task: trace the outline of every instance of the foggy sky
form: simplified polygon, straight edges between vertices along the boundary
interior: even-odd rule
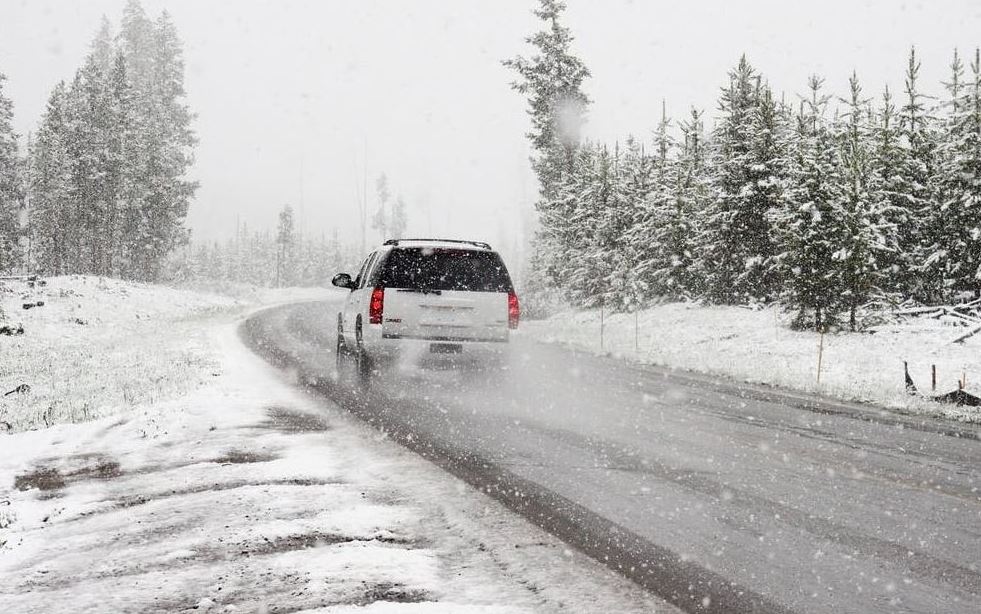
[[[225,238],[242,222],[253,228],[273,227],[277,210],[287,202],[302,210],[302,227],[307,234],[338,232],[353,241],[359,236],[356,206],[366,144],[371,205],[376,174],[386,171],[392,193],[402,194],[409,205],[409,235],[466,236],[508,246],[516,242],[534,197],[535,185],[527,163],[525,102],[507,86],[513,77],[499,61],[529,49],[522,39],[536,27],[531,0],[438,1],[143,0],[150,17],[168,9],[184,42],[189,105],[198,116],[195,177],[202,183],[188,220],[198,238]],[[981,41],[981,2],[966,0],[929,2],[869,1],[602,1],[568,0],[567,24],[577,37],[576,50],[594,74],[585,87],[593,100],[586,136],[610,142],[631,132],[648,139],[666,98],[669,115],[682,119],[691,104],[712,111],[727,74],[743,51],[777,90],[791,97],[804,91],[808,74],[823,74],[832,93],[845,95],[849,73],[856,69],[869,96],[878,96],[886,82],[899,94],[909,46],[915,44],[921,57],[924,89],[938,93],[955,45],[967,56]],[[8,75],[7,92],[15,104],[15,126],[22,135],[35,128],[53,84],[73,77],[105,13],[117,27],[126,0],[0,0],[0,71]]]

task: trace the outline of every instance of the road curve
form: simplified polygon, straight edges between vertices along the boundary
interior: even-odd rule
[[[981,429],[910,417],[666,369],[632,367],[619,362],[515,337],[507,370],[499,374],[398,369],[387,372],[365,393],[334,372],[335,303],[304,303],[266,309],[245,322],[242,335],[255,350],[277,364],[295,371],[303,383],[560,537],[688,612],[855,612],[975,613],[981,611]]]

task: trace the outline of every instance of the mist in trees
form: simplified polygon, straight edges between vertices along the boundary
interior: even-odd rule
[[[337,271],[351,270],[363,256],[352,243],[341,241],[336,233],[313,236],[305,235],[297,223],[294,210],[290,205],[285,205],[276,216],[276,229],[253,230],[243,223],[239,224],[233,236],[224,241],[193,241],[177,249],[168,260],[166,280],[171,282],[220,287],[226,284],[238,284],[261,287],[324,286]]]
[[[967,68],[955,53],[944,100],[934,101],[920,91],[918,58],[913,50],[908,57],[903,94],[898,98],[887,90],[871,97],[853,73],[846,96],[832,97],[820,77],[810,77],[806,93],[789,101],[777,95],[745,56],[739,59],[721,90],[713,129],[706,130],[703,112],[693,109],[682,122],[674,122],[664,111],[649,145],[629,136],[623,144],[604,145],[577,140],[589,100],[581,89],[590,72],[570,51],[571,33],[560,24],[564,5],[556,0],[541,0],[537,14],[544,28],[527,39],[536,55],[504,62],[520,76],[513,88],[527,97],[532,124],[533,167],[539,179],[539,228],[534,239],[530,284],[556,287],[573,305],[632,310],[656,301],[686,299],[733,305],[780,303],[797,313],[796,324],[821,329],[842,324],[856,329],[858,311],[871,301],[935,303],[981,297],[981,56],[976,52]]]
[[[383,240],[394,238],[405,238],[408,221],[407,205],[401,195],[392,197],[389,186],[388,179],[385,173],[381,173],[376,180],[377,209],[372,217],[372,228],[378,230]]]

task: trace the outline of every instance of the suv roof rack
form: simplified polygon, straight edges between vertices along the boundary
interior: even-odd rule
[[[436,242],[449,243],[466,244],[489,250],[493,249],[489,243],[478,241],[450,239],[437,239],[425,238],[421,239],[415,238],[410,239],[389,239],[384,241],[383,245],[390,246],[398,246],[402,242]]]

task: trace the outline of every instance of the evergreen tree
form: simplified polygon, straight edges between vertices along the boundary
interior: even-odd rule
[[[31,240],[34,264],[39,272],[50,274],[67,274],[70,259],[68,233],[74,230],[72,219],[72,167],[68,139],[68,120],[66,112],[67,88],[63,81],[57,85],[50,96],[38,131],[32,145],[29,170],[31,199],[30,222]]]
[[[750,163],[748,169],[748,182],[744,193],[754,214],[750,219],[756,228],[753,237],[765,234],[767,240],[759,239],[759,253],[750,257],[756,259],[754,265],[746,272],[751,282],[761,289],[754,298],[768,300],[778,295],[782,272],[778,260],[778,249],[774,242],[771,222],[778,213],[786,208],[786,192],[789,181],[790,129],[789,111],[775,100],[769,85],[758,85],[756,106],[750,118]]]
[[[537,250],[533,251],[532,258],[536,263],[532,273],[542,273],[542,281],[564,290],[567,295],[576,295],[569,286],[583,251],[592,245],[593,237],[592,228],[584,224],[595,224],[595,211],[589,207],[589,197],[593,192],[598,153],[597,148],[586,143],[577,150],[569,172],[563,175],[561,182],[553,188],[553,198],[547,202],[539,201],[539,231],[536,238]],[[536,281],[533,275],[525,279]]]
[[[931,270],[943,275],[943,298],[954,299],[959,292],[967,292],[975,298],[981,296],[981,51],[976,50],[969,79],[963,84],[959,81],[958,60],[955,56],[953,77],[948,86],[948,107],[949,119],[940,154],[938,187],[940,219],[935,237],[939,239],[932,246]]]
[[[633,310],[642,307],[644,302],[656,291],[651,282],[650,268],[656,257],[656,241],[653,234],[654,214],[651,193],[656,189],[655,168],[655,157],[647,155],[642,145],[632,137],[628,137],[621,164],[623,179],[623,214],[628,223],[624,230],[622,251],[615,268],[618,272],[623,293],[623,303],[626,309]]]
[[[915,54],[915,48],[910,50],[905,79],[906,102],[901,109],[900,122],[904,154],[897,184],[898,191],[908,199],[906,208],[917,222],[907,228],[899,227],[899,242],[903,249],[912,249],[915,253],[915,274],[907,291],[921,300],[932,302],[939,300],[942,292],[942,267],[937,261],[935,248],[941,239],[943,225],[934,194],[934,183],[936,144],[932,118],[925,103],[926,96],[919,91],[919,77],[920,63]]]
[[[290,286],[295,284],[294,274],[295,268],[296,242],[294,217],[292,207],[287,204],[279,214],[276,243],[277,247],[276,258],[276,287]]]
[[[13,104],[4,93],[5,74],[0,73],[0,273],[12,271],[20,262],[18,241],[20,234],[19,212],[22,204],[23,194],[21,175],[21,164],[18,153],[17,136],[14,132],[12,124],[13,116]]]
[[[664,270],[671,256],[666,253],[662,235],[670,225],[674,206],[672,197],[673,171],[672,158],[676,144],[670,133],[671,121],[667,118],[666,107],[662,101],[661,120],[654,136],[653,155],[648,158],[638,160],[635,183],[631,197],[633,204],[633,225],[627,232],[632,264],[631,274],[637,279],[638,288],[644,292],[637,297],[643,299],[666,295],[667,291],[658,277],[658,272]]]
[[[731,304],[770,300],[776,292],[776,277],[773,259],[777,253],[772,243],[768,216],[779,204],[779,180],[766,175],[770,170],[771,157],[779,155],[763,146],[765,141],[775,142],[772,134],[760,136],[776,128],[762,123],[773,119],[772,109],[761,111],[761,100],[772,108],[772,98],[765,96],[758,76],[744,55],[730,76],[730,84],[723,92],[720,103],[721,119],[716,131],[715,196],[706,223],[702,261],[705,265],[709,297],[716,302]]]
[[[190,203],[197,188],[197,183],[188,179],[187,174],[193,162],[192,150],[197,141],[191,128],[193,117],[184,100],[184,66],[181,47],[176,30],[168,14],[165,10],[158,19],[152,31],[152,85],[149,91],[150,105],[147,109],[149,116],[144,125],[148,129],[144,137],[151,146],[144,158],[144,189],[146,194],[140,232],[130,240],[137,248],[137,278],[156,280],[167,254],[187,241],[187,232],[184,223]]]
[[[873,182],[871,198],[881,213],[885,238],[879,258],[879,270],[882,275],[880,282],[882,290],[906,298],[915,284],[916,216],[910,205],[909,195],[904,192],[903,169],[907,167],[906,150],[902,147],[898,115],[888,87],[883,91],[881,107],[875,115],[875,123],[869,137],[872,143],[872,166]]]
[[[540,7],[533,13],[544,22],[545,29],[526,39],[538,52],[530,58],[519,56],[504,62],[505,66],[517,72],[521,80],[513,83],[512,87],[529,98],[529,112],[532,122],[532,129],[528,136],[534,149],[540,157],[548,156],[557,145],[571,153],[579,144],[580,134],[589,100],[582,90],[582,83],[591,75],[582,61],[571,53],[573,38],[569,29],[561,25],[560,20],[566,4],[558,0],[540,0]]]
[[[629,310],[637,306],[643,293],[632,273],[632,265],[626,236],[631,225],[633,204],[627,191],[627,180],[629,176],[629,155],[622,154],[618,142],[611,157],[605,150],[601,155],[600,184],[596,193],[599,199],[591,204],[596,222],[594,227],[595,245],[590,255],[591,268],[596,276],[589,282],[590,286],[600,291],[602,304],[616,310]],[[628,168],[624,168],[626,161]]]
[[[135,169],[129,164],[136,139],[132,88],[129,83],[124,55],[117,52],[110,70],[104,108],[106,130],[104,134],[105,150],[102,162],[104,171],[103,194],[105,216],[102,222],[102,234],[104,246],[104,255],[100,268],[102,274],[116,276],[123,275],[128,253],[126,220],[130,217],[128,213],[132,202],[137,200],[132,190],[137,179],[134,175]]]
[[[656,236],[656,240],[664,256],[661,268],[652,271],[654,279],[662,294],[673,299],[687,298],[704,292],[696,271],[696,257],[698,246],[695,240],[696,232],[709,199],[709,189],[706,164],[707,148],[704,133],[702,113],[693,108],[687,121],[681,125],[683,140],[678,159],[674,164],[671,180],[671,204]]]
[[[406,204],[401,196],[397,196],[392,208],[391,218],[389,224],[391,236],[394,238],[404,238],[408,222]]]
[[[549,282],[556,283],[568,265],[560,259],[570,247],[563,242],[571,237],[567,228],[552,226],[555,221],[569,220],[569,183],[566,179],[582,161],[577,156],[580,134],[589,100],[581,87],[590,74],[584,63],[570,51],[573,39],[569,29],[560,24],[565,4],[559,0],[540,0],[539,8],[533,12],[543,23],[543,29],[525,39],[536,51],[531,57],[520,56],[504,61],[504,65],[517,73],[519,79],[511,84],[514,89],[527,97],[532,128],[527,135],[533,149],[532,164],[539,182],[539,198],[536,204],[540,226],[532,245],[532,258],[540,264],[533,271],[552,271],[541,279],[528,279],[530,290],[539,291]],[[525,295],[534,302],[537,296]]]
[[[861,98],[862,90],[856,74],[849,79],[850,97],[845,101],[847,108],[839,136],[841,152],[841,212],[844,242],[835,256],[840,269],[841,287],[841,299],[849,314],[849,324],[852,331],[857,329],[857,309],[868,300],[873,291],[880,289],[881,272],[879,258],[894,242],[875,195],[874,159],[867,101]]]
[[[812,76],[809,81],[810,96],[802,102],[797,118],[794,148],[791,159],[791,185],[784,208],[776,214],[775,234],[781,247],[780,261],[788,272],[787,302],[798,313],[795,326],[804,327],[810,317],[817,331],[825,328],[833,321],[839,302],[840,277],[833,256],[839,248],[844,234],[838,205],[841,201],[840,192],[839,166],[834,142],[825,120],[828,97],[821,92],[823,80]]]
[[[388,212],[388,203],[390,196],[386,174],[381,173],[376,181],[376,191],[378,199],[378,208],[372,218],[372,227],[379,231],[383,240],[390,238],[390,228]]]
[[[59,85],[53,92],[29,157],[32,199],[30,226],[37,264],[43,270],[61,273],[89,273],[149,280],[158,279],[168,256],[187,242],[187,233],[183,223],[197,184],[187,179],[195,140],[190,124],[193,118],[184,101],[182,54],[176,31],[165,11],[155,23],[147,18],[137,0],[127,2],[120,33],[114,40],[108,20],[104,20],[89,52],[69,86]]]
[[[123,12],[118,42],[119,48],[126,60],[126,69],[131,81],[134,90],[144,93],[149,92],[152,87],[154,34],[152,21],[148,18],[139,0],[128,0]]]

